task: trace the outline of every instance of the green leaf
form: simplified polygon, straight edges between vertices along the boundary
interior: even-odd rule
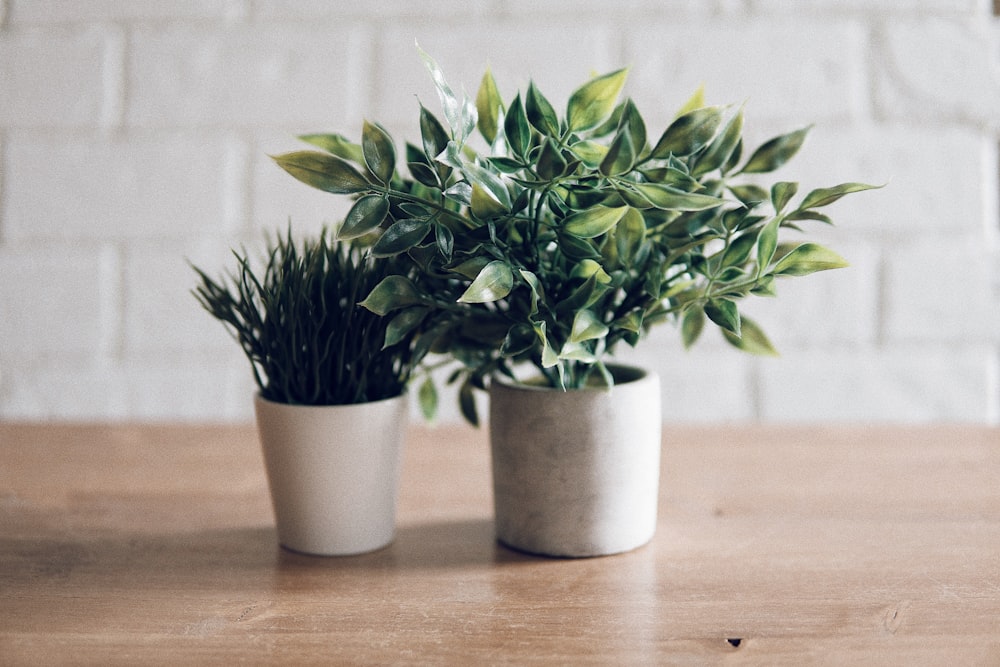
[[[686,350],[690,349],[699,338],[703,330],[705,321],[705,315],[703,310],[698,308],[688,308],[685,312],[681,324],[681,332],[682,342]]]
[[[433,161],[446,150],[449,143],[449,138],[444,128],[436,117],[429,111],[421,105],[420,110],[420,125],[423,148],[426,155],[429,161]]]
[[[609,284],[613,281],[611,277],[598,262],[593,259],[583,259],[574,266],[569,277],[572,279],[588,279],[594,276],[596,281],[601,284]]]
[[[774,171],[783,165],[795,155],[801,147],[810,128],[808,127],[774,138],[766,142],[756,150],[742,169],[740,173],[766,173]]]
[[[741,333],[739,337],[724,328],[722,332],[726,340],[740,350],[759,356],[779,356],[777,351],[761,328],[749,318],[741,317]]]
[[[627,125],[621,127],[609,146],[606,154],[599,167],[600,173],[610,176],[626,174],[634,168],[637,155],[635,147],[632,142],[632,135]]]
[[[777,262],[772,273],[776,275],[802,276],[820,271],[848,267],[847,261],[835,252],[815,243],[805,243],[796,247]]]
[[[298,151],[272,157],[278,165],[298,180],[320,190],[335,194],[351,194],[371,190],[371,185],[362,174],[342,158],[329,154],[312,151]]]
[[[759,203],[768,200],[769,196],[768,191],[759,186],[752,184],[744,184],[746,185],[731,186],[729,189],[743,204],[750,208]]]
[[[620,261],[627,267],[631,267],[645,240],[646,230],[645,220],[639,211],[630,207],[616,227],[615,232],[615,240],[616,248]]]
[[[446,121],[452,130],[452,138],[460,143],[464,141],[472,127],[468,127],[468,111],[464,108],[465,104],[454,93],[448,84],[441,69],[433,58],[417,46],[418,51],[428,70],[435,85]]]
[[[651,157],[655,159],[664,159],[672,155],[679,156],[692,155],[704,147],[715,137],[724,116],[725,106],[713,106],[694,110],[679,117],[667,128],[652,151]]]
[[[505,135],[514,153],[521,158],[525,157],[531,145],[531,129],[520,95],[517,93],[505,117],[504,124]]]
[[[466,420],[473,426],[478,427],[479,423],[478,412],[475,401],[474,391],[474,387],[471,380],[467,379],[461,386],[459,390],[459,404],[461,413]]]
[[[438,393],[433,379],[428,375],[418,388],[418,402],[423,418],[427,421],[432,421],[436,417],[439,402]]]
[[[339,134],[308,134],[297,137],[303,141],[341,158],[360,164],[364,163],[363,151],[360,145],[351,142]]]
[[[391,275],[382,280],[359,305],[379,315],[383,316],[396,309],[422,303],[422,299],[414,284],[407,277],[396,275]]]
[[[779,228],[781,223],[781,216],[772,219],[763,227],[758,237],[757,250],[758,277],[762,275],[774,256],[778,241]]]
[[[697,109],[705,107],[704,85],[700,85],[677,112],[675,118],[682,116]]]
[[[427,220],[410,218],[396,221],[386,229],[372,247],[372,255],[376,257],[387,257],[400,254],[419,244],[429,233],[431,226]]]
[[[478,116],[477,127],[488,143],[492,144],[495,140],[498,131],[499,113],[503,108],[503,103],[491,71],[488,67],[483,75],[476,97],[476,105]]]
[[[630,136],[632,146],[637,156],[640,156],[646,148],[646,127],[642,116],[635,105],[631,100],[627,100],[622,111],[620,123],[620,128],[626,128]]]
[[[553,107],[532,82],[528,88],[525,100],[525,110],[528,122],[544,135],[559,138],[559,120]]]
[[[850,182],[841,184],[833,187],[816,189],[810,192],[804,199],[799,207],[800,211],[818,207],[822,207],[833,203],[848,194],[874,189],[878,189],[884,186],[878,186],[861,183]]]
[[[365,164],[371,172],[382,184],[387,185],[391,182],[395,169],[395,151],[390,137],[386,131],[377,125],[366,120],[363,125],[362,142],[362,147]]]
[[[608,326],[601,321],[594,312],[588,309],[584,309],[577,312],[574,318],[569,339],[570,342],[579,343],[584,341],[602,338],[608,334],[609,330]]]
[[[494,260],[485,266],[458,300],[465,303],[483,303],[496,301],[507,296],[513,288],[513,273],[510,266],[506,262],[499,260]]]
[[[604,159],[608,151],[608,147],[596,141],[584,140],[572,144],[569,148],[573,155],[584,163],[589,168],[594,169],[598,167]]]
[[[413,331],[423,320],[430,310],[430,309],[422,307],[407,308],[393,317],[389,322],[386,328],[385,338],[383,349],[390,347],[402,341],[413,332]]]
[[[629,209],[625,207],[618,207],[614,208],[603,206],[595,206],[595,207],[575,213],[565,219],[563,229],[567,233],[580,238],[592,238],[604,233],[615,227]]]
[[[740,266],[746,262],[757,241],[757,234],[755,230],[750,230],[742,234],[733,240],[726,249],[723,255],[721,263],[721,267],[731,267]]]
[[[386,218],[390,208],[388,200],[383,195],[369,194],[358,199],[354,204],[346,216],[343,224],[337,232],[337,238],[343,240],[353,239],[369,233],[378,228]]]
[[[554,180],[563,175],[567,167],[567,163],[553,139],[546,137],[542,145],[541,151],[538,155],[536,166],[536,170],[540,178],[550,181]]]
[[[737,336],[740,336],[741,324],[741,319],[735,302],[728,299],[718,298],[708,299],[708,301],[704,306],[704,313],[711,321],[723,329],[731,332]]]
[[[724,168],[740,144],[743,126],[743,112],[741,108],[737,113],[730,118],[724,127],[697,160],[691,171],[693,176],[701,176],[717,169],[723,169],[723,174],[728,170]]]
[[[628,74],[628,69],[621,69],[593,79],[576,89],[569,98],[567,109],[567,121],[569,130],[574,132],[591,129],[597,126],[607,118],[613,111]]]
[[[505,182],[501,176],[478,164],[471,162],[465,162],[462,169],[469,178],[473,185],[477,184],[508,212],[511,208],[512,201]]]
[[[669,186],[652,183],[637,183],[630,186],[658,209],[674,211],[698,211],[713,208],[724,204],[725,200],[714,196],[695,193],[689,193]]]
[[[771,189],[771,200],[776,213],[780,213],[794,196],[798,189],[798,183],[792,182],[778,182],[773,185]]]

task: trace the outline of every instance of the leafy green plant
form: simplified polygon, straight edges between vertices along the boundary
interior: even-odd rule
[[[395,397],[402,392],[425,349],[418,344],[419,330],[414,327],[404,334],[390,329],[388,320],[356,304],[388,276],[405,274],[406,266],[395,260],[373,261],[361,247],[348,243],[328,242],[326,229],[317,237],[294,242],[290,229],[284,238],[279,235],[269,242],[262,270],[256,271],[246,253],[233,252],[238,266],[218,282],[194,266],[201,282],[193,292],[202,307],[223,323],[239,343],[251,365],[256,383],[263,397],[280,403],[308,405],[354,404]]]
[[[561,116],[533,83],[504,104],[490,70],[484,74],[475,100],[454,94],[434,60],[420,52],[436,84],[445,122],[420,105],[421,144],[405,144],[406,177],[400,174],[394,142],[381,126],[365,121],[359,145],[335,134],[301,137],[317,148],[276,156],[277,163],[296,178],[316,188],[356,200],[338,234],[341,239],[374,236],[373,255],[385,258],[408,256],[419,268],[419,280],[400,275],[386,277],[362,303],[372,311],[390,316],[403,328],[424,324],[438,336],[435,347],[462,362],[452,381],[460,381],[463,412],[475,421],[471,392],[497,371],[512,377],[518,363],[532,364],[552,387],[575,388],[594,382],[613,383],[604,360],[621,343],[634,346],[654,323],[676,322],[686,347],[698,340],[707,321],[719,327],[728,342],[749,353],[774,354],[774,347],[758,325],[739,311],[737,303],[749,295],[775,295],[776,279],[846,266],[840,255],[814,242],[786,242],[784,237],[804,223],[832,223],[821,209],[846,195],[876,187],[858,182],[811,190],[796,201],[799,185],[789,180],[760,184],[753,179],[781,168],[799,151],[809,128],[772,138],[744,156],[742,107],[706,105],[699,91],[660,135],[648,134],[645,121],[632,100],[618,101],[628,73],[622,69],[592,79],[573,91]]]

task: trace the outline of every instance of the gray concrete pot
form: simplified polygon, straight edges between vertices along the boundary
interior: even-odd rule
[[[503,544],[530,553],[563,557],[582,557],[621,553],[648,543],[656,529],[661,443],[660,385],[657,374],[619,365],[611,369],[617,382],[611,390],[600,388],[566,391],[494,380],[490,387],[490,430],[497,539]]]
[[[315,406],[288,405],[265,400],[258,394],[255,398],[255,410],[280,544],[290,550],[315,555],[350,555],[373,551],[388,545],[394,538],[402,447],[408,407],[405,396],[355,405]]]

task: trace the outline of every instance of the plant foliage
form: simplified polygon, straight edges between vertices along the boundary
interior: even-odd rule
[[[349,243],[328,242],[326,229],[317,237],[295,243],[289,230],[284,238],[279,235],[269,242],[263,268],[256,272],[246,254],[234,252],[238,266],[217,282],[195,266],[201,281],[193,293],[204,308],[222,322],[239,343],[253,369],[254,378],[264,398],[281,403],[308,405],[354,404],[395,397],[403,391],[422,353],[415,327],[404,334],[379,315],[357,304],[388,277],[404,269],[399,261],[373,261],[360,247]]]
[[[485,73],[474,101],[453,92],[433,59],[421,53],[436,85],[445,122],[420,105],[420,144],[407,143],[401,156],[384,128],[365,121],[359,145],[339,135],[314,135],[304,138],[319,149],[276,156],[278,165],[313,187],[356,199],[339,237],[375,236],[373,254],[383,258],[407,256],[419,267],[417,280],[392,275],[366,298],[365,306],[411,324],[425,320],[438,337],[436,347],[463,362],[453,380],[460,380],[463,409],[471,409],[470,391],[496,371],[512,376],[517,363],[532,363],[553,387],[573,388],[597,381],[612,383],[603,359],[621,343],[634,346],[654,323],[677,322],[685,346],[695,343],[708,321],[720,328],[730,344],[751,353],[774,354],[774,348],[759,326],[740,312],[737,302],[750,295],[773,296],[776,279],[846,266],[840,255],[812,242],[787,242],[784,237],[806,222],[831,223],[821,209],[844,196],[874,187],[856,182],[811,190],[796,201],[799,184],[783,180],[763,185],[752,179],[782,167],[798,152],[809,128],[785,134],[747,152],[742,137],[744,114],[739,106],[706,106],[699,91],[660,134],[651,134],[632,100],[618,101],[628,73],[623,69],[593,78],[575,90],[561,115],[533,83],[504,104],[491,71]]]

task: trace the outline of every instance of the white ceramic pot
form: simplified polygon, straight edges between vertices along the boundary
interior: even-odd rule
[[[289,550],[316,555],[350,555],[373,551],[388,545],[394,539],[401,457],[407,410],[406,396],[355,405],[318,406],[287,405],[266,400],[258,394],[255,398],[255,410],[280,543]]]
[[[610,390],[599,388],[566,391],[494,380],[490,388],[490,428],[497,540],[521,551],[551,556],[576,557],[605,555],[632,550],[650,541],[656,529],[661,445],[660,387],[657,374],[619,365],[611,369],[617,384]]]

